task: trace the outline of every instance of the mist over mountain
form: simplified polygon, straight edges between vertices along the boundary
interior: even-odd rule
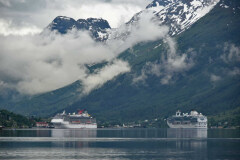
[[[22,40],[22,44],[28,43],[31,47],[27,48],[25,54],[30,50],[28,57],[37,49],[40,56],[31,58],[25,62],[31,69],[23,70],[21,75],[16,76],[13,71],[1,72],[2,78],[5,73],[5,79],[11,79],[11,81],[1,81],[0,87],[11,89],[1,96],[2,100],[1,107],[23,114],[42,116],[51,116],[65,109],[68,113],[84,107],[93,115],[102,120],[107,119],[117,119],[123,121],[134,121],[138,119],[150,119],[167,116],[179,109],[186,111],[196,109],[206,115],[211,115],[239,107],[240,91],[239,81],[240,67],[240,41],[239,29],[240,3],[236,0],[227,1],[223,0],[192,0],[188,1],[184,0],[179,1],[171,0],[154,0],[142,11],[134,15],[129,21],[118,28],[111,28],[107,21],[103,19],[92,18],[75,20],[71,18],[62,16],[57,17],[45,28],[51,32],[43,31],[43,35],[36,38],[45,41],[36,41],[31,45],[32,38]],[[16,60],[16,64],[22,63]],[[20,49],[16,48],[13,52]]]
[[[155,0],[147,6],[146,9],[141,11],[133,16],[129,21],[118,28],[111,28],[106,20],[94,18],[89,18],[85,20],[84,19],[80,19],[76,21],[69,17],[59,16],[55,18],[51,24],[46,28],[52,31],[55,30],[62,34],[64,34],[73,29],[90,31],[92,37],[96,40],[100,41],[104,41],[108,39],[123,39],[127,38],[132,31],[134,27],[138,25],[140,19],[143,19],[147,14],[151,14],[152,21],[160,25],[167,25],[169,28],[169,35],[173,36],[182,32],[188,28],[199,19],[209,12],[220,0],[216,0],[200,1],[202,0],[194,1],[188,1],[182,0],[178,1],[172,0],[168,0],[164,1],[160,0]]]

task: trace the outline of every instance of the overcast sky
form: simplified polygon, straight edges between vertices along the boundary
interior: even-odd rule
[[[66,16],[71,17],[75,19],[92,17],[101,18],[108,20],[112,28],[116,28],[121,24],[127,21],[136,13],[144,9],[151,0],[0,0],[0,34],[7,35],[11,34],[20,35],[24,35],[30,33],[38,33],[45,27],[57,16]]]

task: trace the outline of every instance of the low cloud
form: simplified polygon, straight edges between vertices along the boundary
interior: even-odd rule
[[[92,17],[99,18],[103,18],[109,21],[110,25],[115,28],[129,20],[134,14],[140,11],[145,8],[148,3],[150,3],[149,0],[90,0],[92,1],[86,0],[57,0],[59,1],[53,0],[0,0],[0,19],[6,19],[11,20],[14,24],[18,24],[20,21],[33,26],[37,26],[38,28],[42,28],[47,26],[55,17],[60,16],[66,16],[71,17],[75,19]]]
[[[83,85],[83,92],[86,94],[90,93],[92,90],[101,86],[118,75],[131,71],[130,64],[121,60],[116,60],[116,58],[121,52],[134,45],[140,42],[152,41],[163,37],[167,31],[166,27],[161,26],[149,20],[152,18],[148,15],[140,21],[139,25],[133,26],[129,36],[125,41],[118,40],[104,44],[99,42],[95,42],[89,35],[88,32],[77,31],[75,30],[71,31],[67,34],[61,35],[54,32],[50,32],[46,35],[24,35],[20,36],[12,35],[0,36],[0,82],[6,86],[15,89],[21,93],[31,95],[51,91],[62,87],[72,83],[77,80],[81,80]],[[103,62],[107,62],[109,64],[91,74],[87,68],[86,64],[90,65],[93,64],[101,63]]]
[[[82,79],[83,83],[83,84],[85,87],[83,93],[87,94],[92,90],[96,88],[97,88],[101,87],[104,83],[112,79],[118,75],[123,73],[128,72],[130,71],[130,67],[128,63],[121,60],[115,60],[111,63],[113,64],[110,64],[97,71],[96,73],[89,75],[86,77]]]
[[[0,4],[4,6],[9,7],[11,6],[11,2],[8,0],[0,0]]]
[[[237,47],[235,44],[227,43],[228,42],[224,43],[224,45],[223,52],[225,52],[221,55],[221,59],[226,63],[239,62],[240,62],[240,47]]]
[[[53,90],[62,87],[86,76],[87,70],[84,64],[98,63],[104,60],[111,60],[115,55],[106,47],[92,40],[88,33],[82,32],[75,32],[63,35],[54,34],[48,37],[34,36],[16,36],[0,37],[0,46],[1,50],[0,55],[0,78],[2,81],[10,86],[15,87],[20,93],[33,94],[40,93]]]
[[[240,75],[240,68],[235,65],[234,69],[233,66],[232,68],[233,64],[239,64],[240,60],[240,47],[239,47],[232,43],[226,42],[225,42],[223,46],[223,53],[220,57],[224,63],[226,63],[225,67],[222,67],[223,72],[225,72],[225,75],[234,76]]]
[[[8,36],[9,35],[17,35],[22,36],[31,34],[32,35],[40,33],[43,30],[33,25],[24,23],[19,26],[20,25],[12,24],[14,23],[10,20],[8,20],[0,19],[0,35]]]
[[[240,75],[240,68],[235,67],[234,69],[229,71],[228,73],[232,76]]]
[[[138,22],[134,24],[127,25],[125,24],[121,26],[117,30],[112,32],[110,36],[112,36],[117,39],[109,39],[108,44],[119,52],[121,52],[132,46],[136,45],[137,43],[151,41],[162,39],[168,34],[169,29],[167,26],[161,25],[157,22],[152,20],[154,16],[155,15],[151,12],[147,12],[144,14],[142,14]]]
[[[210,79],[212,82],[216,82],[222,79],[221,78],[221,77],[217,75],[213,74],[210,75]]]
[[[140,75],[133,78],[133,83],[135,84],[141,82],[145,83],[145,81],[148,77],[148,75],[152,75],[156,76],[160,78],[160,83],[164,85],[168,84],[172,81],[174,76],[178,74],[188,70],[194,65],[193,58],[193,57],[195,53],[193,49],[189,49],[186,53],[182,54],[177,53],[177,48],[176,43],[172,37],[166,36],[164,39],[165,44],[167,44],[168,52],[167,50],[166,56],[163,52],[162,54],[162,58],[153,62],[147,62],[146,64],[141,71]]]

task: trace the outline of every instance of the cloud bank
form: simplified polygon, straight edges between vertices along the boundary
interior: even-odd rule
[[[66,35],[62,35],[54,34],[48,37],[34,36],[16,36],[0,37],[0,46],[1,50],[0,55],[0,79],[11,87],[16,88],[20,93],[33,94],[40,93],[56,89],[62,87],[86,76],[87,72],[84,64],[98,63],[104,60],[109,60],[114,57],[114,54],[105,46],[95,43],[87,33],[83,32],[72,32]]]
[[[18,35],[22,36],[32,34],[30,35],[38,34],[43,30],[33,25],[29,24],[23,24],[22,26],[18,26],[13,24],[12,21],[8,21],[3,19],[0,19],[0,35],[8,36],[9,35]]]
[[[83,84],[85,87],[83,91],[85,95],[86,94],[87,94],[92,90],[96,88],[100,87],[106,82],[112,79],[118,75],[122,73],[129,72],[130,72],[130,67],[128,63],[121,60],[114,60],[112,63],[97,71],[96,73],[89,75],[83,79]]]
[[[224,44],[223,53],[220,58],[226,63],[229,63],[240,62],[240,47],[238,47],[234,44],[232,44],[227,42],[225,43]]]
[[[21,93],[31,95],[51,91],[62,87],[72,83],[77,80],[81,80],[83,85],[83,91],[86,95],[94,89],[99,87],[108,81],[119,75],[130,71],[131,69],[129,64],[121,60],[116,60],[116,57],[124,50],[140,42],[152,41],[163,37],[169,30],[165,27],[157,24],[151,21],[151,15],[148,15],[140,20],[139,25],[132,27],[132,31],[128,37],[124,41],[120,40],[115,40],[106,44],[94,41],[87,32],[78,31],[74,30],[65,35],[62,35],[52,32],[47,35],[28,35],[20,36],[12,35],[0,36],[0,81],[2,86],[15,89]],[[108,62],[108,65],[107,65],[91,74],[86,66],[87,65],[96,64],[102,62]]]
[[[166,54],[162,53],[162,58],[153,62],[147,62],[146,64],[141,71],[141,73],[139,76],[135,76],[133,79],[133,84],[144,83],[148,77],[148,76],[153,75],[159,77],[160,81],[160,83],[164,85],[168,84],[172,81],[174,76],[184,72],[188,70],[194,65],[193,56],[195,53],[193,49],[189,49],[186,53],[181,54],[177,52],[177,48],[176,43],[173,38],[172,38],[167,35],[165,36],[163,40],[168,50]]]
[[[109,46],[113,47],[115,50],[116,48],[118,52],[121,52],[128,48],[137,44],[137,43],[149,41],[153,41],[158,39],[162,39],[168,34],[169,28],[166,26],[162,25],[155,21],[153,21],[153,17],[156,16],[151,12],[145,12],[145,14],[142,14],[141,17],[138,22],[130,25],[126,25],[126,24],[120,26],[117,30],[113,32],[109,35],[115,37],[113,38],[108,38],[111,39],[107,42]]]
[[[210,75],[210,79],[213,83],[214,82],[221,80],[221,77],[217,75],[213,74]]]
[[[0,0],[0,27],[1,25],[0,35],[13,34],[22,35],[27,32],[35,33],[39,30],[47,26],[55,17],[60,16],[67,16],[76,19],[93,17],[96,18],[102,18],[108,20],[111,27],[116,28],[127,21],[136,13],[142,10],[149,2],[149,0],[90,0],[92,1],[86,0]],[[12,30],[10,33],[8,30],[10,27]]]

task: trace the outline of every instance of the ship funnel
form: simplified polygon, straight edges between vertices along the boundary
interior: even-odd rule
[[[179,109],[176,113],[176,116],[181,116],[181,113]]]

